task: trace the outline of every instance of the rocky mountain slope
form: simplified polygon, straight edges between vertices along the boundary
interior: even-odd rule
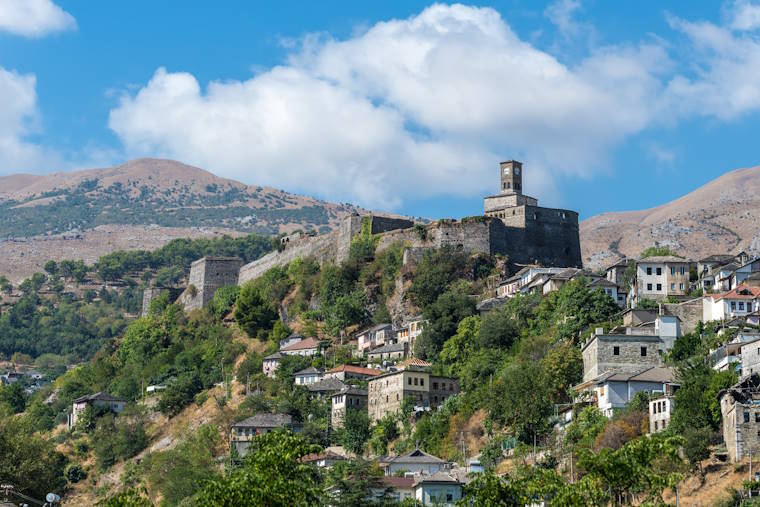
[[[579,225],[584,265],[593,269],[604,268],[624,256],[631,257],[638,256],[642,250],[654,245],[666,246],[695,260],[714,253],[737,253],[743,250],[752,253],[760,253],[760,166],[731,171],[688,194],[678,199],[658,207],[639,211],[604,213],[585,220]]]
[[[90,261],[117,249],[156,248],[176,237],[197,237],[218,234],[240,234],[252,232],[274,234],[296,230],[323,232],[333,229],[347,213],[363,210],[350,205],[335,204],[266,187],[252,186],[218,177],[207,171],[171,160],[137,159],[115,167],[45,175],[15,175],[0,177],[0,272],[16,282],[39,270],[47,259],[80,259]]]

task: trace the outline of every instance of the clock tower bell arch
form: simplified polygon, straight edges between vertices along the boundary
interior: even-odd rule
[[[514,160],[500,162],[501,186],[501,193],[511,193],[522,194],[522,163]]]

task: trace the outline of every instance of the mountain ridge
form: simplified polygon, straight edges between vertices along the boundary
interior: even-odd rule
[[[760,166],[731,170],[678,198],[658,206],[642,210],[607,212],[592,217],[580,223],[581,242],[584,264],[593,269],[599,269],[611,264],[624,257],[636,257],[647,247],[655,245],[665,246],[695,259],[716,253],[737,253],[742,250],[752,253],[760,253],[760,176]]]

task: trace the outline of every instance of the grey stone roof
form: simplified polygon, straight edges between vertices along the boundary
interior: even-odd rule
[[[259,413],[244,420],[233,424],[233,427],[246,427],[269,428],[277,428],[291,426],[293,421],[291,416],[288,414]]]
[[[392,458],[387,462],[394,464],[442,464],[447,463],[443,460],[430,454],[426,453],[420,449],[416,449],[403,455]]]
[[[83,396],[74,400],[74,403],[78,403],[90,401],[109,401],[126,402],[127,400],[120,398],[114,396],[104,392],[99,392],[94,394]]]
[[[431,475],[424,475],[416,476],[414,485],[416,486],[420,484],[426,483],[451,484],[462,484],[461,482],[453,477],[447,473],[442,471],[439,471]]]
[[[332,396],[342,395],[346,394],[360,396],[368,396],[368,391],[363,389],[357,388],[358,387],[348,385],[339,391],[331,395]]]
[[[638,260],[637,263],[689,263],[690,261],[684,258],[673,256],[652,256],[644,258]]]
[[[340,380],[330,377],[314,383],[307,386],[308,391],[313,392],[324,392],[339,391],[347,386]]]
[[[264,360],[281,359],[283,358],[283,356],[280,352],[276,352],[272,354],[263,358]]]
[[[314,367],[309,367],[297,372],[296,371],[294,375],[303,375],[316,374],[320,374],[323,372],[322,371]]]

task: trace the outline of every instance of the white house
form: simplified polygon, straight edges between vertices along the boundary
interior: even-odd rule
[[[396,337],[391,323],[384,323],[367,329],[356,335],[357,337],[357,351],[362,353],[366,350],[384,345],[387,341],[391,341]]]
[[[421,475],[415,478],[414,486],[415,504],[422,506],[453,506],[462,498],[462,489],[463,483],[445,472],[440,471],[430,475]]]
[[[409,453],[388,459],[385,469],[385,475],[394,475],[399,472],[432,475],[446,468],[449,464],[443,460],[419,449],[415,449]]]
[[[323,372],[313,367],[309,367],[294,374],[294,381],[295,385],[300,385],[305,386],[310,385],[322,380],[323,376]]]
[[[588,287],[592,289],[600,289],[614,300],[621,308],[625,308],[627,302],[626,299],[626,294],[624,291],[620,291],[618,286],[614,283],[605,278],[597,278],[588,283]]]
[[[760,272],[760,258],[745,263],[736,269],[731,275],[731,283],[730,288],[737,287],[754,273]]]
[[[274,378],[277,369],[283,357],[283,355],[278,352],[272,354],[263,358],[262,366],[263,372],[267,377]]]
[[[673,407],[674,398],[671,396],[664,396],[650,400],[649,405],[649,433],[655,433],[663,431],[669,426]]]
[[[741,285],[730,291],[717,294],[709,294],[703,297],[703,322],[728,319],[749,314],[760,310],[760,288]]]
[[[314,356],[318,353],[320,346],[320,341],[312,337],[310,337],[291,344],[283,348],[281,348],[279,352],[284,355]]]
[[[69,417],[68,425],[70,429],[75,426],[80,416],[89,406],[97,409],[110,410],[111,412],[118,413],[122,412],[126,405],[127,401],[104,392],[99,392],[95,394],[89,395],[78,398],[73,401],[72,412]]]
[[[573,388],[578,392],[590,391],[597,407],[605,416],[612,417],[614,410],[626,407],[638,392],[659,393],[669,396],[673,394],[678,387],[673,369],[658,367],[650,367],[636,373],[618,373],[610,371]]]
[[[689,291],[689,261],[675,256],[653,256],[636,261],[636,275],[633,285],[632,299],[635,306],[643,299],[650,299],[661,301],[672,296],[686,296]]]

